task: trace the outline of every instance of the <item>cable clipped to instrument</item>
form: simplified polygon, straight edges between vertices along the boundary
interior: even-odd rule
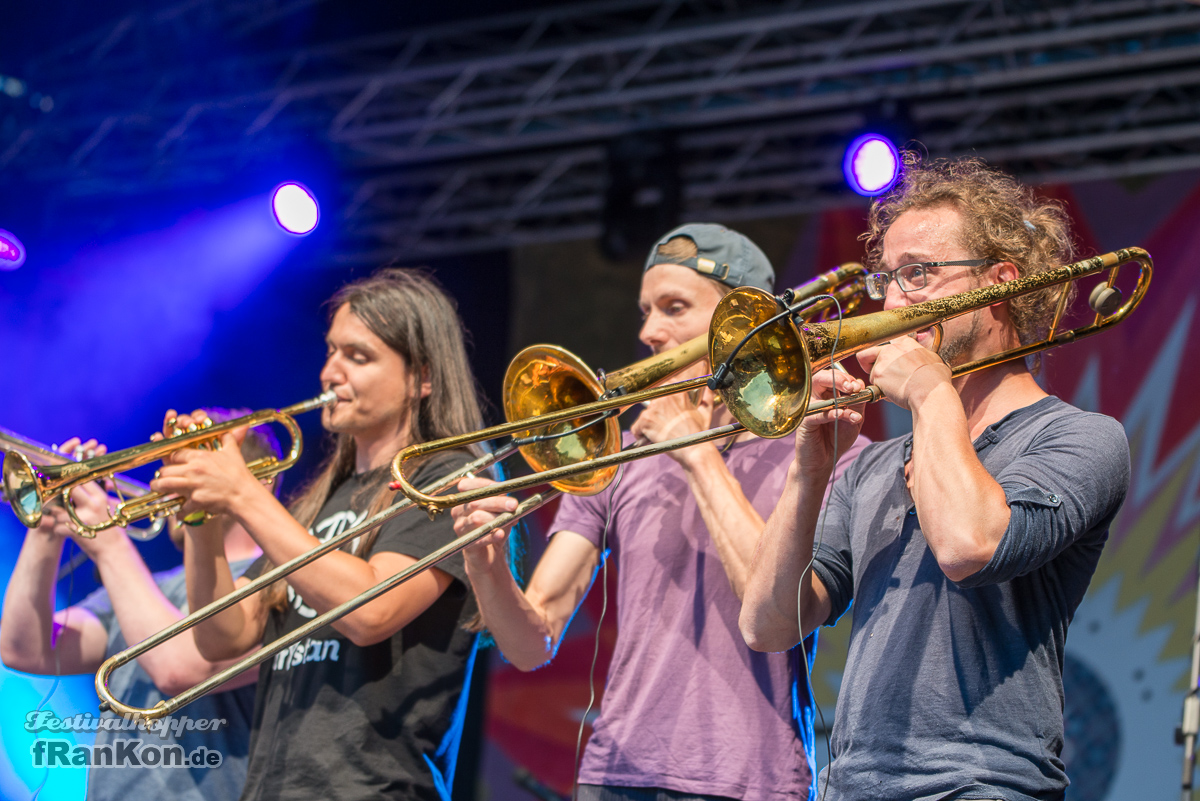
[[[732,371],[735,358],[742,349],[751,339],[770,326],[788,317],[794,318],[804,309],[822,300],[828,300],[839,304],[838,314],[835,319],[840,322],[842,315],[838,299],[832,295],[821,295],[794,303],[794,291],[789,289],[775,299],[784,307],[780,312],[754,327],[744,335],[708,378],[707,387],[714,392],[730,388],[733,383]]]

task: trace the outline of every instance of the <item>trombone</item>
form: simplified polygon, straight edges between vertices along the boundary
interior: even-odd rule
[[[1153,262],[1142,248],[1128,248],[1082,260],[1040,273],[942,298],[844,320],[798,325],[793,320],[794,304],[752,287],[739,288],[721,299],[710,323],[708,350],[714,374],[544,413],[534,405],[523,419],[468,434],[410,446],[396,455],[392,467],[394,486],[432,515],[456,505],[547,484],[570,493],[579,476],[600,476],[587,484],[586,493],[599,492],[612,478],[617,465],[748,430],[761,438],[778,438],[793,432],[807,414],[835,406],[882,400],[882,390],[873,386],[831,401],[811,403],[812,372],[828,367],[835,361],[900,336],[938,326],[949,319],[1035,291],[1061,285],[1054,316],[1046,336],[1038,341],[958,366],[951,373],[958,377],[1094,335],[1124,320],[1142,300],[1152,278]],[[403,468],[412,459],[510,434],[530,440],[529,431],[567,423],[571,432],[581,427],[576,421],[594,415],[593,424],[618,408],[675,393],[699,390],[707,386],[716,391],[737,422],[688,437],[621,450],[592,451],[571,461],[572,454],[560,454],[560,463],[529,475],[471,490],[434,497],[410,485]],[[1095,316],[1091,324],[1060,331],[1073,282],[1108,270],[1107,279],[1092,290],[1088,302]],[[1139,264],[1138,282],[1124,304],[1115,285],[1120,268],[1129,262]]]
[[[62,464],[75,460],[55,447],[45,445],[0,426],[0,451],[21,453],[32,465],[39,467]],[[141,497],[151,492],[149,486],[132,478],[114,473],[110,478],[114,492],[121,499],[128,497]],[[157,536],[164,529],[165,517],[153,518],[147,527],[130,526],[128,532],[131,538],[142,541],[147,541]],[[0,498],[5,502],[11,502],[4,485],[0,485]]]
[[[335,400],[334,393],[327,391],[319,396],[279,410],[266,409],[215,425],[192,426],[186,431],[178,431],[171,437],[99,456],[80,462],[67,461],[56,464],[38,464],[19,449],[8,451],[4,457],[2,470],[4,491],[14,512],[26,527],[35,528],[41,520],[44,504],[59,496],[80,536],[93,537],[100,531],[116,526],[127,527],[135,521],[162,518],[174,513],[184,504],[184,499],[147,490],[127,499],[122,497],[105,521],[91,525],[80,519],[70,498],[70,490],[92,481],[114,478],[116,470],[127,471],[161,459],[185,447],[216,447],[222,435],[231,430],[274,422],[283,426],[291,436],[291,448],[282,460],[271,456],[254,460],[247,465],[260,481],[287,470],[297,461],[302,450],[302,433],[294,419],[296,415],[327,406]]]
[[[283,563],[223,597],[191,613],[165,629],[107,659],[96,672],[95,685],[102,711],[109,710],[130,718],[156,719],[167,716],[355,609],[471,545],[494,530],[515,523],[562,493],[556,489],[526,497],[517,508],[458,538],[372,588],[317,617],[193,687],[150,708],[135,707],[117,700],[108,687],[112,672],[150,650],[405,511],[418,506],[407,498],[334,536],[309,551]],[[660,381],[705,356],[706,334],[663,353],[638,362],[621,370],[597,376],[577,357],[560,348],[536,346],[550,361],[515,358],[514,363],[529,367],[531,381],[541,381],[545,386],[541,394],[560,403],[581,402],[610,393],[617,395]],[[857,308],[865,290],[865,268],[859,263],[848,263],[820,275],[791,292],[795,297],[814,300],[805,313],[814,316],[826,314],[840,304],[843,310]],[[532,456],[521,449],[529,444],[515,439],[432,482],[421,491],[428,494],[440,492],[520,451],[528,461]],[[620,441],[615,421],[605,420],[604,436],[599,441]],[[505,398],[505,410],[509,414],[531,400],[528,395],[514,404]],[[726,434],[710,432],[709,439],[719,439]],[[582,428],[579,434],[594,426],[592,421]],[[526,390],[538,389],[524,384]]]

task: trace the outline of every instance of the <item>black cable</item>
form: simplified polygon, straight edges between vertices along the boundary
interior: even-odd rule
[[[819,798],[823,801],[828,789],[832,765],[831,732],[824,721],[823,712],[816,698],[802,636],[800,644],[805,680],[809,695],[817,712],[826,735],[827,757],[826,778]],[[804,577],[813,567],[817,550],[823,542],[825,525],[829,504],[823,503],[820,521],[818,527],[818,538],[814,545],[812,555],[800,574],[797,591],[797,623],[802,635],[801,592]],[[829,296],[837,306],[837,318],[838,324],[831,353],[831,365],[835,362],[841,335],[843,315],[840,303],[835,297]],[[835,418],[833,425],[833,450],[836,457],[838,450],[838,422]],[[832,497],[832,490],[837,478],[836,462],[828,484],[828,495]],[[837,412],[837,382],[833,380],[832,385],[834,405],[832,409]]]
[[[605,421],[619,414],[620,409],[614,408],[600,413],[594,419],[564,431],[553,433],[548,433],[513,439],[512,445],[520,447],[561,438],[572,435],[592,426]]]
[[[608,507],[600,545],[602,593],[602,606],[595,633],[593,655],[589,673],[589,701],[580,720],[573,766],[575,777],[572,790],[572,801],[578,801],[578,777],[583,735],[591,709],[595,701],[595,669],[598,658],[600,634],[607,607],[607,538],[611,523],[616,491],[624,475],[624,464],[620,465],[609,496]],[[839,300],[831,295],[817,295],[793,305],[788,305],[789,298],[782,302],[785,306],[784,310],[751,329],[734,348],[709,379],[708,386],[713,391],[723,387],[731,380],[728,376],[732,366],[732,361],[749,340],[763,329],[781,319],[792,315],[823,298],[829,298],[837,307],[838,326],[833,349],[835,354],[841,333],[842,312]],[[563,432],[514,440],[514,444],[524,445],[570,435],[615,415],[619,411],[614,409],[601,414],[597,419]],[[805,650],[801,641],[800,654],[809,695],[825,728],[823,713],[815,698]],[[837,435],[835,426],[834,441],[835,454],[837,449]],[[812,565],[812,559],[800,578]],[[829,749],[828,730],[825,738]],[[833,762],[830,751],[829,761]],[[836,399],[836,384],[834,390]]]
[[[828,298],[837,308],[837,328],[830,359],[836,354],[842,331],[843,312],[839,299],[829,294],[813,296],[792,305],[790,291],[777,299],[785,309],[748,331],[724,360],[714,370],[708,381],[708,388],[713,391],[727,388],[732,381],[732,362],[743,347],[759,332],[783,318],[791,316],[822,299]],[[816,699],[809,668],[807,655],[802,636],[800,644],[800,660],[803,666],[806,688],[826,732],[827,760],[831,767],[832,761],[830,735],[819,704]],[[797,591],[798,629],[801,625],[800,606],[800,592],[805,574],[811,569],[815,561],[816,550],[823,541],[825,517],[828,508],[823,504],[819,537],[812,556],[801,573]],[[838,451],[837,424],[835,420],[833,446],[834,454]],[[833,410],[837,410],[837,384],[833,381]],[[827,767],[825,786],[821,796],[822,801],[828,788],[829,776]],[[830,492],[836,476],[836,464],[835,473],[830,482]]]
[[[587,718],[595,701],[595,686],[594,675],[598,657],[600,636],[603,620],[606,614],[608,598],[607,585],[607,569],[608,565],[607,538],[611,525],[616,492],[624,475],[625,464],[620,464],[609,496],[605,524],[602,531],[600,547],[602,594],[602,605],[595,632],[593,656],[589,672],[589,701],[580,720],[573,766],[574,780],[572,790],[572,801],[578,801],[578,780],[583,732],[587,722]]]
[[[750,339],[767,327],[786,317],[794,315],[822,299],[828,298],[837,305],[840,337],[841,321],[841,306],[837,298],[828,294],[812,296],[794,304],[790,304],[790,289],[781,297],[776,297],[777,302],[784,306],[783,310],[762,323],[755,326],[747,332],[729,354],[714,370],[707,383],[708,388],[714,392],[728,387],[732,380],[731,372],[733,360]]]

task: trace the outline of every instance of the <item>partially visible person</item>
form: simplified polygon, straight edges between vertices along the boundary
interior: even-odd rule
[[[1063,760],[1063,663],[1068,624],[1084,596],[1129,483],[1129,450],[1123,429],[1113,418],[1081,411],[1043,390],[1021,359],[955,378],[951,369],[1042,338],[1052,318],[1058,287],[972,311],[946,322],[939,353],[930,332],[898,338],[859,353],[860,363],[891,402],[912,413],[913,434],[869,446],[836,485],[821,518],[821,496],[834,465],[833,433],[852,438],[860,422],[849,409],[810,418],[799,428],[782,498],[767,522],[748,583],[739,626],[756,651],[784,650],[821,625],[832,625],[853,605],[853,625],[831,739],[833,762],[825,775],[829,800],[999,799],[1021,801],[1062,799],[1068,783]],[[885,293],[885,309],[897,309],[1046,271],[1072,259],[1071,235],[1063,210],[976,159],[922,163],[910,158],[898,188],[874,202],[870,215],[868,284]]]
[[[79,537],[61,504],[47,505],[41,526],[28,532],[9,583],[0,620],[0,656],[10,669],[42,675],[94,674],[105,659],[179,621],[188,610],[183,566],[151,574],[125,530],[116,528],[100,532],[95,538]],[[131,798],[238,799],[245,780],[254,691],[252,675],[233,679],[220,690],[193,702],[178,714],[196,722],[204,719],[206,730],[169,730],[165,736],[128,729],[100,728],[94,745],[114,747],[116,740],[138,739],[158,746],[179,745],[186,756],[202,746],[222,754],[219,767],[168,768],[144,765],[88,768],[87,801],[127,801]],[[117,698],[130,705],[148,708],[211,677],[230,663],[205,659],[188,633],[169,640],[113,673],[109,686]],[[104,586],[66,609],[54,612],[56,576],[67,538],[91,558]],[[244,529],[228,516],[206,522],[207,535],[220,544],[232,570],[239,576],[261,553]],[[96,524],[108,516],[109,495],[97,484],[87,484],[74,491],[72,498],[82,520]],[[278,443],[269,428],[259,428],[249,431],[241,447],[247,459],[280,455]],[[63,444],[64,453],[80,448],[102,455],[106,449],[92,440],[82,444],[76,437]],[[213,409],[209,414],[218,421],[249,412]],[[172,541],[182,549],[184,536],[178,525],[167,524]],[[212,728],[207,721],[224,721]],[[115,717],[108,711],[101,719]]]
[[[245,799],[391,798],[448,801],[477,636],[463,628],[475,611],[461,559],[441,563],[307,637],[260,666]],[[176,453],[151,486],[188,497],[187,512],[200,509],[231,517],[247,530],[265,554],[236,585],[302,554],[391,505],[398,497],[389,488],[391,458],[406,445],[480,429],[482,416],[465,352],[463,328],[452,301],[431,278],[415,270],[387,269],[341,288],[331,299],[326,362],[319,375],[322,388],[336,393],[336,403],[322,411],[322,425],[334,435],[330,457],[287,509],[254,479],[227,433],[220,450]],[[279,638],[418,561],[453,538],[452,520],[413,512],[397,516],[196,627],[199,652],[214,660],[235,657]],[[190,603],[196,608],[230,592],[236,584],[215,537],[197,528],[187,532],[185,558]],[[426,459],[413,473],[420,486],[463,465],[472,454],[457,450]],[[177,425],[197,423],[204,415],[181,415]]]
[[[780,494],[793,448],[786,439],[768,440],[745,434],[629,463],[605,491],[590,497],[565,496],[550,530],[550,541],[524,592],[507,570],[507,532],[496,532],[465,552],[467,571],[478,595],[483,621],[507,659],[521,670],[532,671],[551,660],[610,548],[618,569],[618,633],[601,708],[579,770],[578,798],[588,801],[666,801],[670,799],[721,798],[767,801],[812,797],[812,713],[800,647],[781,654],[755,654],[747,648],[736,629],[740,602],[764,519]],[[742,234],[715,224],[687,224],[665,235],[648,254],[641,285],[642,342],[658,354],[706,333],[717,303],[731,290],[745,284],[772,291],[775,273],[762,251]],[[647,403],[626,438],[660,442],[733,422],[731,413],[706,389],[695,404],[681,393]],[[460,534],[515,506],[514,498],[498,497],[454,509]],[[844,467],[866,443],[847,438]],[[707,359],[672,379],[708,374]],[[462,481],[464,488],[486,483],[479,479]]]

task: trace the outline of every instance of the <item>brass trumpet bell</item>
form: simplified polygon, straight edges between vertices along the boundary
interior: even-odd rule
[[[528,347],[518,353],[510,363],[504,378],[504,411],[508,420],[533,420],[549,412],[573,407],[600,400],[605,393],[594,372],[579,358],[565,349],[545,344]],[[581,427],[587,420],[580,418],[561,422],[542,428],[532,428],[516,435],[519,439],[538,434],[552,437],[519,448],[521,455],[535,472],[587,461],[617,452],[620,448],[620,431],[614,416],[600,424]],[[609,483],[617,468],[613,467],[584,473],[551,484],[557,489],[577,495],[597,494]]]
[[[38,484],[34,468],[29,459],[24,454],[14,451],[9,451],[4,454],[3,467],[3,482],[5,493],[15,514],[27,528],[36,528],[41,521],[43,510],[42,496],[38,489]],[[47,466],[42,468],[43,474],[56,473],[56,466]],[[60,467],[65,467],[72,463],[65,463]]]

